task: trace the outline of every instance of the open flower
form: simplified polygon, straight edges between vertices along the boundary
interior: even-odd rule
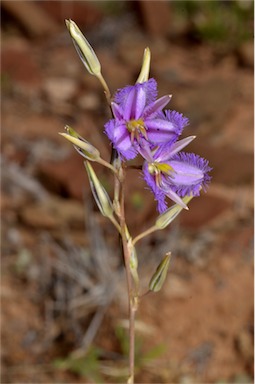
[[[167,209],[167,205],[165,201],[166,196],[182,207],[188,209],[181,198],[188,195],[199,196],[201,188],[205,190],[211,178],[207,173],[212,169],[208,165],[208,161],[193,153],[179,152],[196,137],[192,136],[173,144],[171,148],[164,146],[158,148],[155,153],[150,152],[149,148],[144,147],[141,151],[141,153],[146,160],[143,167],[143,174],[146,182],[154,194],[155,198],[158,202],[158,210],[161,214]]]
[[[173,111],[162,112],[162,109],[169,103],[171,95],[164,96],[156,100],[157,96],[157,82],[152,78],[147,81],[142,83],[138,83],[133,86],[127,86],[117,92],[112,103],[112,109],[114,118],[105,124],[105,131],[107,135],[112,142],[115,149],[121,154],[124,159],[129,160],[136,156],[142,141],[145,140],[153,146],[163,144],[171,144],[176,141],[183,129],[188,123],[188,119],[177,112]]]

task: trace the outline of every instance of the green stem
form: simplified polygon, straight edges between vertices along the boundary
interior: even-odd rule
[[[155,231],[159,230],[159,227],[158,229],[155,225],[151,227],[147,230],[143,232],[137,236],[133,239],[133,245],[135,245],[139,240]]]
[[[110,221],[112,222],[120,234],[121,234],[121,228],[119,224],[115,218],[113,217],[115,216],[109,216]]]
[[[97,75],[97,77],[99,80],[104,90],[107,101],[110,107],[111,105],[111,94],[108,86],[106,82],[101,73]]]
[[[114,166],[109,163],[101,158],[100,158],[96,160],[98,163],[108,168],[115,174],[117,174],[118,173],[116,169],[115,170]]]
[[[120,197],[120,221],[122,242],[123,248],[123,252],[126,274],[128,292],[129,310],[129,375],[128,384],[134,384],[135,357],[135,315],[137,308],[137,299],[135,296],[134,298],[132,277],[130,267],[130,252],[128,246],[127,230],[125,218],[124,195],[124,182],[125,176],[123,173],[123,180],[121,184]]]

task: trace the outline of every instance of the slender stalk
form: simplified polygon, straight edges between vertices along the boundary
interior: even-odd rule
[[[109,163],[101,158],[100,158],[96,160],[98,161],[97,162],[108,168],[115,174],[117,174],[117,170]]]
[[[155,225],[151,227],[134,238],[132,244],[133,242],[133,246],[134,245],[141,239],[151,233],[155,231],[159,230],[159,227],[158,229]]]
[[[129,348],[129,365],[130,375],[127,384],[133,384],[134,382],[135,361],[135,318],[136,310],[135,306],[132,304],[130,305],[129,320],[129,343],[130,341]]]
[[[138,298],[134,297],[133,288],[132,277],[130,267],[130,254],[128,246],[128,241],[126,233],[125,209],[124,204],[124,184],[125,174],[121,183],[120,194],[120,221],[122,242],[123,248],[123,252],[125,265],[127,284],[128,291],[129,311],[129,374],[130,374],[127,384],[134,384],[135,354],[135,315],[137,308],[137,299]]]
[[[115,218],[113,217],[115,216],[109,216],[110,221],[112,222],[120,234],[121,234],[121,228],[119,224]]]
[[[105,96],[107,100],[109,106],[111,106],[111,94],[108,86],[106,82],[101,73],[97,75],[97,77],[99,80],[104,90]]]
[[[117,159],[116,154],[116,150],[112,148],[111,163],[114,169],[114,201],[115,213],[119,216],[120,224],[120,230],[122,241],[124,259],[126,274],[128,292],[129,310],[129,378],[127,382],[129,384],[134,384],[135,356],[135,314],[137,309],[138,303],[138,291],[134,295],[133,288],[132,276],[130,268],[130,252],[128,246],[128,240],[127,236],[125,215],[124,198],[124,179],[125,181],[124,169],[122,168],[123,173],[121,179],[119,169],[118,172],[118,176],[116,173],[116,169],[113,165],[115,159]],[[111,94],[109,88],[102,75],[97,76],[103,87],[105,92],[105,96],[113,116],[111,105]],[[117,227],[118,224],[116,221],[112,223]]]

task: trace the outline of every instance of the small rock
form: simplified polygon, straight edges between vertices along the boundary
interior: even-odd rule
[[[47,206],[44,205],[46,204],[32,204],[34,205],[27,206],[22,210],[20,215],[22,220],[25,224],[30,226],[34,228],[41,228],[50,230],[58,227],[61,225],[61,221],[59,217],[56,216],[55,212],[50,211]]]
[[[239,352],[243,358],[247,361],[252,361],[253,359],[253,338],[251,333],[250,333],[246,330],[242,330],[237,337],[236,342],[236,346]]]
[[[63,143],[63,138],[57,133],[63,131],[64,124],[56,117],[50,116],[45,116],[45,115],[36,113],[27,115],[23,114],[18,108],[18,105],[14,105],[13,112],[3,114],[2,119],[2,133],[12,141],[10,142],[15,142],[16,139],[20,141],[25,139],[30,140],[45,138],[50,139],[58,142],[59,143]]]
[[[49,101],[56,102],[61,101],[65,101],[69,100],[73,98],[77,92],[78,88],[78,83],[74,79],[62,78],[49,78],[45,80],[43,87],[44,93],[45,91],[47,98],[48,96]]]
[[[54,162],[44,162],[38,166],[38,176],[41,181],[46,188],[56,194],[63,195],[77,199],[81,200],[83,199],[84,187],[90,188],[89,187],[86,180],[86,172],[83,163],[82,159],[79,155],[74,152],[72,152],[70,156],[66,159],[62,161]]]
[[[44,9],[51,17],[63,25],[63,20],[71,17],[81,28],[83,24],[87,28],[95,27],[103,18],[103,14],[99,7],[95,4],[87,2],[73,1],[66,0],[64,4],[62,2],[54,1],[46,1],[39,2],[40,7]]]
[[[97,94],[93,93],[87,93],[80,96],[77,101],[78,106],[82,109],[88,111],[96,111],[100,106],[100,99]]]
[[[253,69],[254,67],[254,46],[253,41],[249,41],[242,44],[237,53],[238,59],[240,64],[243,66]]]
[[[31,91],[35,94],[40,89],[42,82],[42,78],[40,69],[38,64],[30,48],[21,41],[19,45],[18,41],[13,47],[11,44],[6,43],[5,47],[2,51],[2,60],[1,62],[2,66],[1,68],[2,76],[4,75],[8,77],[18,91],[19,89],[24,90],[26,86],[27,93]]]
[[[154,36],[166,36],[169,31],[171,26],[170,19],[170,3],[166,1],[154,2],[156,1],[138,1],[141,11],[141,15],[146,28],[149,33]]]
[[[58,198],[55,198],[43,203],[36,203],[26,207],[21,211],[21,217],[24,223],[28,225],[37,228],[51,229],[70,228],[80,228],[84,226],[84,219],[83,204],[76,201]]]
[[[189,297],[190,293],[188,284],[182,279],[179,277],[172,274],[170,274],[167,278],[166,280],[164,289],[166,294],[172,298],[179,299],[185,299]]]
[[[80,229],[84,228],[84,222],[85,218],[84,211],[84,204],[75,200],[70,200],[58,198],[54,198],[56,199],[52,199],[49,205],[49,209],[55,212],[61,222],[61,226],[67,226],[72,229]]]

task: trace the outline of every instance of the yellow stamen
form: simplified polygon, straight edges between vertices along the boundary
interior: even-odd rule
[[[157,187],[158,186],[160,186],[162,182],[162,176],[160,172],[157,172],[155,175],[155,179]]]
[[[162,173],[165,174],[166,174],[171,177],[174,177],[171,175],[175,172],[173,168],[173,167],[166,163],[161,163],[153,162],[148,165],[148,169],[149,173],[155,176],[155,181],[157,186],[160,186],[162,182]]]
[[[144,125],[144,121],[142,119],[139,119],[135,120],[131,120],[126,123],[127,128],[128,130],[131,134],[131,142],[133,143],[135,138],[138,142],[139,140],[141,135],[147,139],[148,139],[146,129]]]
[[[164,173],[167,173],[169,175],[174,171],[173,167],[166,163],[157,163],[156,168],[157,166],[157,169]]]

